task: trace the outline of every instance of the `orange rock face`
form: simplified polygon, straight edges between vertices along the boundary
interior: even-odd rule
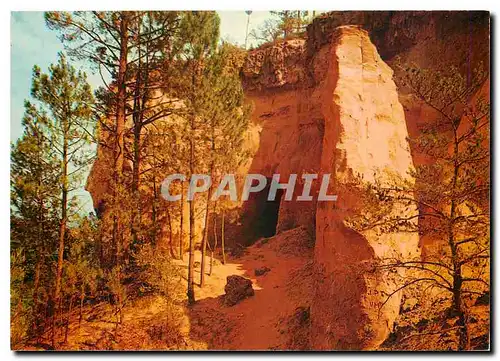
[[[269,177],[273,172],[283,174],[315,172],[332,173],[332,191],[338,193],[339,201],[333,204],[306,202],[280,202],[277,232],[299,225],[313,226],[316,234],[315,257],[318,272],[315,287],[316,293],[311,309],[312,329],[311,342],[314,349],[368,349],[377,347],[387,336],[398,313],[401,294],[395,294],[378,313],[378,308],[396,286],[387,276],[371,272],[374,261],[396,252],[406,255],[418,253],[419,236],[406,234],[386,236],[375,233],[360,233],[346,226],[344,220],[358,203],[356,190],[348,187],[352,178],[361,178],[366,182],[382,181],[388,172],[405,178],[409,167],[425,161],[419,154],[411,154],[405,137],[419,135],[419,124],[433,121],[437,115],[430,107],[412,100],[407,89],[396,87],[400,74],[392,74],[397,65],[414,65],[439,71],[454,66],[461,70],[473,70],[480,62],[488,68],[488,14],[484,12],[333,12],[315,20],[308,28],[308,38],[303,47],[298,40],[276,44],[250,52],[242,72],[247,95],[255,104],[253,121],[261,126],[259,147],[250,167],[250,173],[261,172]],[[259,206],[248,202],[249,214],[259,218]],[[360,27],[340,27],[354,24]]]
[[[281,88],[276,89],[276,79],[266,73],[270,67],[265,65],[283,45],[261,51],[258,57],[262,66],[263,77],[259,79],[252,60],[247,63],[252,67],[253,77],[247,81],[248,92],[255,105],[254,120],[262,125],[260,145],[250,168],[249,173],[262,173],[269,177],[276,172],[286,179],[290,173],[331,173],[332,177],[330,194],[338,194],[338,202],[308,202],[280,201],[277,232],[301,225],[315,226],[316,240],[315,251],[316,275],[314,301],[311,308],[312,326],[312,344],[314,349],[360,349],[377,347],[387,336],[399,311],[400,295],[394,295],[379,313],[378,308],[399,285],[390,282],[382,274],[368,273],[375,261],[398,253],[413,254],[418,251],[418,236],[407,234],[380,235],[373,231],[363,234],[347,227],[343,222],[357,205],[356,192],[348,187],[353,178],[369,182],[380,181],[387,171],[405,177],[413,163],[406,139],[407,135],[405,117],[392,76],[394,72],[381,59],[367,32],[353,25],[335,29],[330,43],[322,47],[311,60],[310,77],[297,84],[297,77],[287,77]],[[297,67],[304,63],[296,53],[289,53],[290,59],[281,59],[282,64],[290,63]],[[297,69],[291,69],[292,74],[303,74]],[[260,90],[267,81],[271,87]],[[302,188],[297,186],[295,192],[300,192]],[[258,208],[251,204],[247,207]]]
[[[392,78],[393,72],[381,59],[367,32],[356,27],[347,26],[336,28],[328,51],[329,69],[327,77],[321,82],[325,128],[321,161],[321,173],[333,173],[334,183],[331,190],[339,196],[336,203],[319,203],[316,212],[316,235],[315,258],[317,268],[316,281],[316,296],[311,309],[313,341],[317,349],[363,349],[376,347],[387,337],[398,313],[401,295],[394,295],[383,305],[389,295],[400,286],[386,275],[373,270],[379,260],[400,254],[408,256],[418,252],[418,234],[385,234],[374,230],[359,232],[349,227],[345,221],[359,204],[357,190],[353,184],[357,180],[367,183],[384,182],[389,173],[405,178],[413,163],[406,139],[407,135],[404,113]],[[408,216],[416,214],[416,209],[410,209]]]
[[[248,138],[255,151],[253,157],[240,173],[260,173],[270,179],[275,172],[281,175],[281,182],[286,182],[290,174],[299,174],[292,201],[278,200],[275,233],[302,226],[315,236],[314,262],[315,266],[314,296],[311,306],[311,345],[313,349],[374,349],[386,339],[399,312],[401,296],[398,292],[384,304],[389,294],[398,288],[398,284],[387,275],[375,270],[377,262],[396,253],[405,256],[418,254],[423,241],[415,234],[383,234],[375,229],[363,232],[351,228],[346,220],[359,205],[359,192],[355,185],[361,181],[366,183],[385,182],[390,174],[405,178],[412,165],[426,161],[418,154],[411,154],[405,138],[419,134],[419,125],[434,120],[436,115],[431,108],[409,98],[407,89],[397,88],[399,75],[393,72],[397,63],[408,64],[439,70],[450,65],[473,68],[482,61],[488,61],[488,15],[483,12],[452,14],[443,12],[334,12],[317,19],[308,28],[308,38],[283,41],[250,52],[241,71],[244,88],[248,100],[253,103],[252,130]],[[295,201],[302,190],[300,175],[306,173],[331,174],[329,194],[338,194],[338,202]],[[267,216],[263,209],[268,206],[261,199],[251,198],[241,208],[244,241],[237,239],[238,243],[250,244],[262,235],[254,232],[257,223]],[[92,193],[95,208],[106,191],[106,155],[102,150],[91,173],[87,188]],[[399,213],[416,214],[417,210],[400,208]],[[319,182],[313,184],[311,195],[317,195],[319,188]],[[488,97],[489,85],[481,92]]]

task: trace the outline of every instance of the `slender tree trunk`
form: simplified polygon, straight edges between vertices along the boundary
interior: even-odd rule
[[[152,233],[152,244],[154,248],[156,247],[157,227],[157,212],[156,207],[158,195],[157,193],[156,178],[153,170],[153,192],[152,213],[152,228],[153,226]],[[155,170],[156,168],[156,162],[155,164]]]
[[[116,84],[118,91],[116,109],[116,122],[114,152],[114,176],[115,180],[114,203],[114,212],[113,233],[115,252],[115,259],[113,263],[116,265],[121,263],[123,240],[122,227],[120,217],[118,217],[118,191],[116,187],[122,184],[122,176],[124,153],[124,136],[126,116],[126,80],[128,49],[128,26],[129,24],[128,15],[125,11],[120,14],[120,52],[119,65]]]
[[[138,235],[140,227],[140,223],[139,219],[141,211],[139,190],[140,174],[140,138],[141,128],[137,121],[135,121],[134,128],[134,139],[133,146],[134,148],[133,165],[132,188],[133,202],[131,217],[132,218],[131,227],[132,242],[134,243],[138,242]]]
[[[210,259],[209,270],[208,275],[210,276],[212,275],[213,267],[213,260],[214,252],[211,248],[210,253]]]
[[[38,317],[37,313],[38,309],[38,291],[40,280],[40,271],[43,251],[43,247],[36,247],[37,256],[37,260],[32,298],[33,298],[33,303],[32,312],[34,316],[32,326],[32,330],[35,334],[38,342],[39,335],[38,332]],[[37,227],[38,233],[38,244],[44,244],[43,229],[43,213],[43,201],[40,195],[39,191],[41,187],[42,183],[42,177],[38,177],[38,187],[36,195],[38,202],[38,212],[37,217],[38,223]],[[38,160],[40,163],[41,159],[40,154],[38,152]],[[41,142],[41,138],[38,139],[39,148]]]
[[[180,212],[180,226],[179,247],[179,259],[182,260],[183,258],[183,247],[184,227],[184,182],[181,181],[181,191]]]
[[[211,275],[213,270],[213,264],[214,252],[216,252],[217,244],[217,227],[216,218],[217,218],[215,215],[216,206],[214,203],[214,208],[213,212],[214,216],[214,229],[213,227],[214,235],[214,245],[212,249],[211,250],[210,269],[209,275]]]
[[[124,151],[124,132],[126,117],[125,113],[126,105],[126,78],[128,54],[128,26],[129,24],[128,15],[125,11],[120,14],[121,19],[120,26],[120,52],[119,65],[117,77],[117,84],[118,91],[117,98],[116,121],[116,136],[115,159],[115,169],[117,176],[121,176],[123,167]]]
[[[168,205],[166,209],[169,229],[169,245],[170,253],[171,257],[175,259],[176,258],[173,241],[173,236],[172,223],[170,211],[170,207]]]
[[[145,87],[147,87],[147,80],[143,79],[142,72],[143,68],[142,57],[142,45],[141,40],[142,16],[137,16],[137,32],[138,32],[136,49],[138,54],[137,69],[135,73],[135,83],[133,107],[134,139],[133,172],[132,189],[134,204],[132,208],[132,217],[131,232],[133,241],[137,243],[141,227],[141,207],[139,187],[140,187],[140,166],[142,161],[140,152],[141,142],[141,134],[143,125],[144,109],[146,98],[146,94]],[[145,75],[148,71],[146,61]],[[143,94],[141,97],[141,90]]]
[[[460,164],[459,160],[460,154],[459,149],[458,130],[456,126],[453,126],[454,136],[454,146],[453,150],[454,162],[454,170],[451,182],[451,197],[450,214],[448,230],[448,243],[450,247],[453,265],[453,306],[454,312],[458,319],[457,325],[459,326],[458,333],[459,342],[458,349],[461,350],[466,350],[469,346],[468,331],[467,327],[464,307],[462,298],[462,287],[463,279],[460,258],[455,237],[453,221],[455,219],[457,206],[456,195],[457,186]]]
[[[65,237],[66,229],[67,207],[67,195],[68,191],[67,180],[67,140],[65,140],[66,148],[64,152],[63,159],[63,170],[62,205],[61,207],[62,215],[60,223],[59,236],[58,253],[58,257],[56,275],[56,282],[54,299],[57,305],[60,296],[63,265],[64,249]]]
[[[194,291],[194,278],[193,280],[194,272],[194,245],[195,239],[194,234],[195,230],[194,211],[195,213],[194,206],[194,200],[189,202],[190,220],[190,224],[189,247],[188,270],[188,287],[187,291],[188,301],[189,304],[193,304],[195,302]]]
[[[62,125],[63,127],[63,138],[62,161],[63,166],[61,180],[62,178],[62,190],[61,213],[61,218],[59,230],[58,255],[56,274],[56,278],[53,301],[54,299],[53,320],[53,336],[52,340],[53,344],[52,346],[55,347],[55,329],[56,325],[55,320],[57,309],[62,312],[59,306],[60,302],[61,285],[63,268],[65,240],[67,216],[68,179],[68,133],[67,135],[68,128],[67,121],[65,118]]]
[[[44,248],[44,246],[37,247],[37,260],[32,299],[33,297],[33,306],[32,311],[34,316],[33,319],[32,330],[35,334],[37,339],[37,344],[39,339],[39,332],[38,327],[39,323],[38,312],[38,293],[40,282],[40,276],[42,263],[44,255]],[[38,206],[38,212],[37,216],[38,220],[38,244],[44,245],[44,210],[43,201],[40,197],[39,190],[37,190]],[[40,177],[38,184],[41,189],[42,180]],[[46,317],[44,317],[44,322],[47,322]],[[40,155],[38,158],[40,162]]]
[[[209,202],[211,195],[211,187],[210,187],[207,193],[207,202],[205,216],[205,224],[202,242],[202,247],[200,271],[200,287],[203,287],[205,283],[205,260],[207,244],[208,239],[209,221]]]
[[[221,240],[222,258],[222,263],[225,264],[226,264],[225,250],[225,238],[224,231],[225,221],[225,217],[224,210],[222,210],[221,229]]]
[[[205,265],[206,251],[208,239],[209,225],[209,210],[210,202],[212,191],[212,187],[210,186],[207,193],[206,207],[205,218],[205,224],[202,242],[202,249],[200,271],[200,287],[203,287],[205,283]],[[210,175],[212,174],[213,168],[213,161],[210,167]]]
[[[193,200],[189,200],[189,222],[190,226],[189,243],[188,275],[188,281],[187,291],[188,303],[192,305],[195,301],[194,288],[194,253],[195,231],[195,199],[193,196]],[[194,165],[195,150],[194,137],[194,116],[192,116],[191,119],[190,152],[190,179],[195,172]]]
[[[467,350],[469,347],[469,342],[468,331],[465,312],[462,305],[461,285],[462,281],[461,276],[455,274],[454,278],[453,289],[453,304],[454,314],[458,317],[457,326],[459,326],[458,333],[459,342],[458,347],[459,351]]]

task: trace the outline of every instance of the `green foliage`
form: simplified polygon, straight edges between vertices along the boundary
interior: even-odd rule
[[[76,224],[71,230],[70,242],[68,256],[65,262],[65,278],[63,284],[63,293],[69,297],[76,296],[85,297],[86,294],[95,295],[98,288],[98,281],[103,278],[103,273],[100,267],[99,252],[99,233],[98,220],[92,217],[81,217],[75,222]]]
[[[12,148],[11,197],[12,240],[11,255],[12,290],[11,308],[14,343],[33,342],[51,343],[56,348],[61,346],[60,329],[71,330],[72,315],[78,301],[81,321],[85,306],[107,294],[114,307],[112,316],[117,328],[122,321],[123,308],[137,295],[135,286],[150,285],[167,303],[172,315],[179,313],[179,301],[183,292],[177,267],[173,263],[174,252],[166,250],[163,240],[168,237],[172,248],[175,225],[182,213],[178,204],[165,202],[160,195],[161,182],[167,173],[213,172],[216,178],[220,172],[235,172],[248,157],[243,147],[251,107],[245,103],[239,75],[246,54],[241,49],[219,41],[220,20],[216,12],[187,11],[179,12],[134,11],[130,12],[47,12],[45,16],[48,27],[58,32],[69,56],[87,61],[106,80],[110,78],[111,82],[96,92],[97,104],[83,72],[76,71],[61,53],[58,63],[50,66],[47,74],[35,65],[31,93],[33,100],[27,101],[24,120],[25,134]],[[81,206],[75,192],[83,187],[84,178],[94,157],[92,143],[97,139],[108,160],[117,162],[116,148],[120,148],[124,162],[123,169],[111,177],[98,219],[80,215]],[[197,220],[203,216],[209,202],[204,200],[193,207]],[[123,137],[118,137],[118,109],[123,111]],[[119,100],[124,87],[125,100]]]
[[[182,35],[178,41],[177,46],[179,50],[180,57],[189,60],[200,60],[208,56],[215,51],[219,37],[220,19],[215,11],[187,11],[182,14],[180,25],[180,31]]]
[[[158,294],[164,296],[167,301],[171,303],[176,303],[181,299],[182,289],[181,283],[182,278],[178,267],[173,264],[172,259],[168,252],[155,252],[155,248],[150,245],[142,245],[138,254],[138,265],[144,269],[140,276],[143,283],[149,285]]]
[[[61,41],[70,55],[76,58],[90,60],[89,64],[94,66],[101,71],[101,66],[113,76],[117,73],[115,64],[119,58],[120,20],[121,12],[106,12],[86,11],[64,12],[51,11],[45,13],[45,20],[48,28],[59,32]]]
[[[305,18],[309,13],[306,11],[296,11],[284,10],[282,11],[271,11],[271,15],[272,14],[278,17],[279,21],[278,27],[283,33],[283,37],[286,38],[293,33],[300,33],[302,30],[304,24],[306,24]]]
[[[66,197],[81,186],[83,172],[88,169],[90,158],[88,145],[92,131],[92,114],[91,107],[93,99],[85,74],[77,71],[67,63],[65,58],[61,53],[58,63],[49,67],[49,74],[44,74],[36,65],[33,70],[32,91],[33,102],[25,101],[25,115],[23,119],[24,135],[11,147],[11,253],[17,256],[13,259],[12,266],[24,275],[22,280],[18,280],[12,283],[13,303],[17,296],[22,298],[22,320],[18,322],[28,327],[20,333],[21,337],[38,337],[45,328],[43,314],[47,314],[48,302],[53,292],[53,284],[56,272],[55,265],[59,260],[58,251],[58,237],[60,233],[62,219],[71,222],[75,221],[79,211],[79,204],[76,196]],[[69,248],[63,247],[62,254]]]
[[[295,36],[303,35],[306,26],[310,21],[309,11],[295,11],[285,10],[283,11],[272,11],[270,12],[273,17],[265,20],[262,25],[260,25],[258,29],[253,29],[249,35],[260,45],[265,43],[274,42],[281,38],[282,39],[286,39]]]
[[[419,315],[437,313],[457,318],[458,336],[455,340],[457,349],[469,349],[468,319],[474,300],[489,291],[490,225],[489,203],[490,181],[489,173],[490,165],[489,140],[490,113],[488,100],[483,97],[484,85],[488,75],[479,67],[468,79],[454,68],[445,73],[438,73],[414,67],[403,68],[403,85],[410,90],[416,101],[429,108],[432,116],[420,125],[420,135],[408,139],[413,153],[421,159],[409,173],[410,178],[406,178],[384,175],[384,180],[368,186],[360,191],[360,208],[365,210],[364,214],[355,214],[350,220],[350,225],[361,232],[372,230],[385,233],[397,232],[417,232],[431,242],[422,258],[406,259],[401,254],[381,261],[381,269],[400,272],[402,285],[397,291],[406,289],[429,308],[418,308]]]
[[[38,308],[44,300],[43,294],[48,294],[50,286],[50,278],[53,274],[52,265],[59,220],[57,211],[60,204],[60,190],[58,186],[59,174],[59,165],[48,137],[43,128],[48,122],[46,115],[39,113],[33,104],[25,102],[26,111],[23,120],[24,134],[11,148],[11,278],[11,313],[13,325],[12,330],[12,344],[14,345],[27,336],[37,332],[37,327],[32,327],[38,316]]]
[[[43,121],[38,124],[44,128],[43,132],[50,142],[50,146],[53,150],[52,154],[61,162],[67,163],[60,165],[61,170],[60,183],[67,182],[70,188],[72,183],[82,183],[82,175],[86,173],[93,157],[90,153],[89,145],[93,138],[94,126],[92,107],[94,101],[90,86],[87,81],[86,74],[69,65],[64,55],[60,54],[58,63],[49,66],[49,74],[45,74],[36,66],[34,67],[31,93],[33,98],[38,101],[38,105],[30,105],[30,111],[43,117]],[[63,168],[68,167],[68,173],[64,174]],[[67,157],[67,161],[63,160],[65,151]]]

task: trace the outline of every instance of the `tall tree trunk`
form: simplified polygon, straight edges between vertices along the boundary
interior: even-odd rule
[[[113,235],[115,251],[115,257],[114,264],[120,264],[122,255],[123,239],[121,220],[117,213],[118,199],[118,191],[116,187],[121,185],[122,181],[122,176],[124,153],[124,136],[126,112],[126,80],[128,49],[128,29],[129,21],[127,12],[120,13],[120,52],[119,65],[116,84],[118,91],[117,95],[116,114],[116,122],[114,150],[114,178],[115,182],[114,201],[114,210]]]
[[[458,347],[459,350],[465,350],[469,348],[469,340],[464,307],[462,298],[462,289],[463,279],[460,258],[456,243],[453,220],[455,219],[457,205],[456,198],[456,194],[459,171],[460,166],[459,157],[460,154],[459,149],[458,131],[457,126],[453,126],[454,136],[454,146],[453,150],[454,162],[454,170],[451,182],[451,197],[450,214],[448,230],[448,243],[451,250],[451,254],[453,265],[453,307],[455,315],[458,317],[457,325],[459,326],[458,333],[459,342]]]
[[[63,138],[62,161],[63,166],[61,179],[62,185],[61,217],[59,231],[58,254],[56,273],[56,278],[53,301],[54,301],[53,316],[53,338],[52,336],[53,347],[55,347],[55,328],[56,326],[55,319],[58,307],[60,303],[61,284],[64,258],[65,237],[66,233],[67,211],[68,185],[68,128],[67,121],[65,118],[62,125],[63,127]],[[62,312],[62,310],[58,309]]]
[[[174,249],[173,240],[172,220],[171,219],[170,208],[168,205],[166,209],[169,229],[169,245],[170,253],[171,257],[175,259],[176,257]]]
[[[465,311],[462,304],[462,296],[461,292],[462,282],[462,278],[460,274],[455,274],[453,284],[453,305],[454,315],[458,318],[457,322],[457,326],[459,326],[458,333],[459,342],[458,345],[458,350],[468,350],[470,345],[469,334],[466,320],[466,316]]]
[[[153,170],[153,192],[152,213],[152,233],[151,237],[152,241],[151,242],[154,248],[156,248],[157,226],[157,211],[156,207],[158,195],[157,193],[156,178],[156,177]],[[154,166],[156,170],[156,163],[154,163]]]
[[[225,221],[225,217],[224,210],[222,210],[221,229],[221,240],[222,258],[222,263],[225,264],[226,264],[225,250],[225,238],[224,231]]]
[[[189,221],[190,225],[189,244],[188,272],[188,287],[187,289],[188,303],[192,305],[195,301],[194,290],[194,280],[193,276],[194,272],[194,258],[195,226],[194,211],[195,213],[194,204],[194,199],[189,202]]]
[[[56,282],[54,298],[57,305],[60,296],[63,265],[64,249],[67,215],[67,198],[68,194],[67,177],[67,141],[65,138],[64,144],[65,142],[63,153],[63,161],[62,192],[61,218],[59,230],[58,257],[56,275]]]
[[[181,181],[181,191],[180,212],[180,227],[179,248],[179,259],[182,260],[183,258],[183,247],[184,227],[184,183],[185,182]]]
[[[38,244],[41,244],[43,246],[37,247],[37,260],[32,298],[33,298],[33,318],[32,331],[36,333],[37,343],[39,338],[38,321],[38,292],[40,283],[40,279],[41,267],[44,255],[44,208],[43,201],[39,194],[39,190],[41,187],[42,181],[41,176],[38,181],[39,188],[37,189],[38,207],[38,212],[37,216],[38,222]],[[45,317],[43,322],[47,322],[46,317]],[[40,156],[38,156],[39,162],[40,160]],[[39,142],[40,145],[40,139]]]
[[[192,305],[195,301],[194,290],[194,253],[195,231],[195,196],[193,199],[189,200],[189,222],[190,226],[189,243],[188,275],[187,284],[188,282],[187,291],[188,303]],[[194,116],[191,116],[191,123],[190,146],[190,179],[193,175],[195,170],[194,163],[195,152],[194,131]]]
[[[214,208],[213,212],[214,216],[214,229],[213,227],[214,235],[214,245],[211,251],[210,268],[209,275],[211,275],[213,270],[213,264],[214,252],[216,252],[217,244],[217,226],[215,213],[216,209],[216,204],[214,204]]]
[[[134,128],[134,138],[133,145],[134,149],[133,162],[132,188],[133,204],[131,212],[131,233],[133,245],[138,242],[138,235],[140,227],[140,221],[139,219],[141,212],[139,189],[140,175],[140,138],[141,128],[137,121],[135,121]]]
[[[200,267],[200,287],[203,287],[205,283],[205,260],[207,244],[208,240],[209,220],[209,208],[211,195],[211,191],[212,187],[209,187],[207,194],[206,208],[205,217],[205,224],[202,242],[201,264]]]
[[[135,73],[135,86],[133,99],[133,109],[134,137],[133,148],[134,146],[133,163],[133,173],[132,188],[133,200],[131,230],[132,239],[135,243],[139,241],[139,235],[141,227],[141,207],[139,187],[140,187],[140,175],[141,155],[140,151],[141,143],[141,134],[143,125],[144,111],[146,96],[147,79],[143,79],[142,73],[143,69],[142,56],[141,32],[142,24],[142,16],[137,16],[137,42],[136,46],[138,59],[137,64],[137,70]],[[145,73],[147,74],[148,70],[146,61]],[[141,97],[141,90],[143,94]]]
[[[209,225],[209,211],[210,201],[212,193],[212,186],[210,186],[207,193],[206,207],[205,218],[205,224],[202,242],[202,252],[201,256],[200,275],[200,287],[203,287],[205,283],[205,277],[206,251],[208,239]],[[212,160],[210,167],[209,175],[212,175],[214,164]],[[212,139],[212,153],[214,149],[214,142]]]
[[[128,28],[129,22],[128,15],[125,11],[120,14],[121,21],[120,22],[120,52],[119,65],[117,77],[117,83],[116,85],[118,90],[117,99],[116,120],[115,167],[116,176],[120,177],[123,169],[124,149],[124,133],[126,117],[126,78],[128,55]]]

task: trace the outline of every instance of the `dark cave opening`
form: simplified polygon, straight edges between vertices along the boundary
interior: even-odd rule
[[[277,190],[275,199],[271,201],[268,199],[270,179],[268,179],[268,184],[265,189],[255,195],[255,199],[254,200],[255,204],[254,235],[255,239],[271,237],[275,235],[276,231],[279,213],[281,199],[285,190],[279,189]]]

